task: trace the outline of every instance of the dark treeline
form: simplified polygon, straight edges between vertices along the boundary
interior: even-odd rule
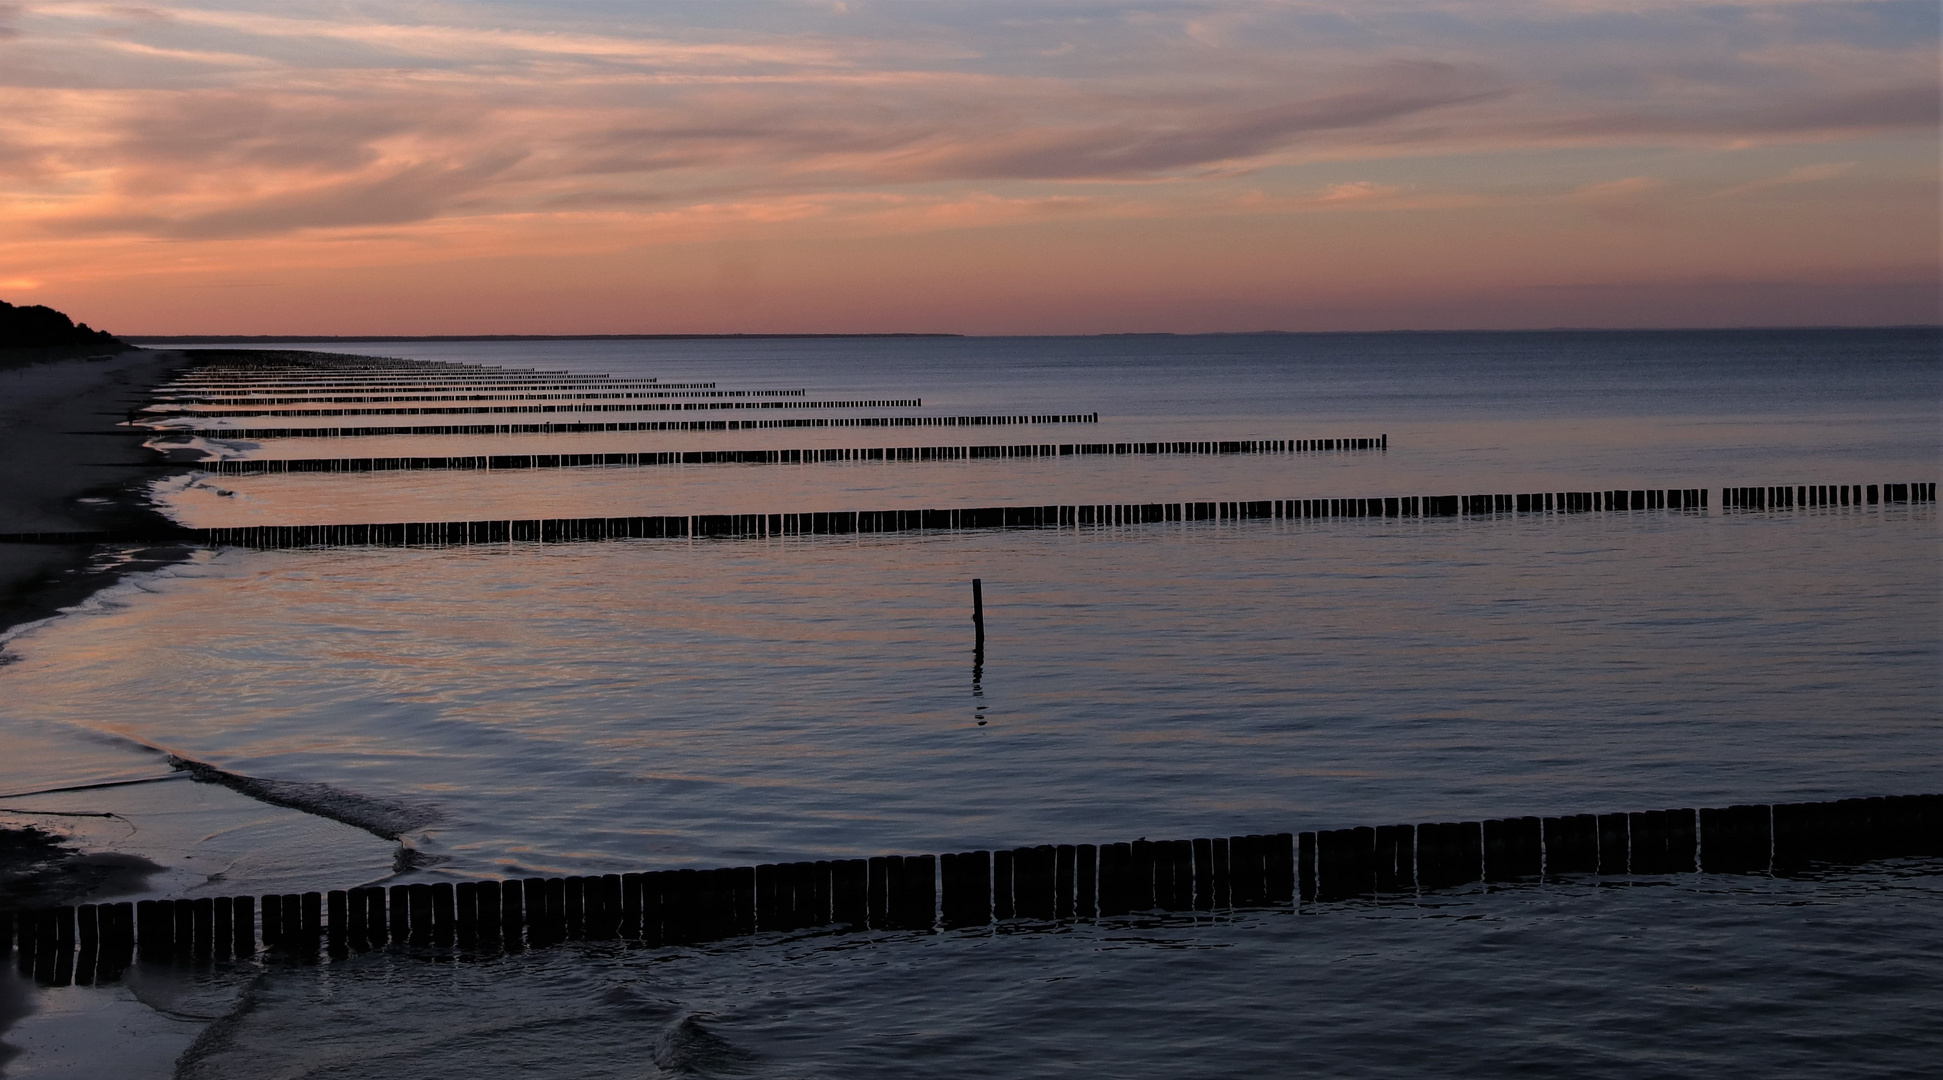
[[[92,329],[85,323],[76,324],[69,316],[52,308],[41,305],[19,306],[0,300],[0,349],[90,346],[119,350],[128,347],[113,335]]]

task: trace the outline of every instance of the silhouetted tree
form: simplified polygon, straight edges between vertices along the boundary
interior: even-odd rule
[[[0,348],[35,348],[65,346],[87,346],[119,347],[124,344],[106,332],[94,330],[84,323],[76,324],[64,313],[43,305],[17,306],[0,300]]]

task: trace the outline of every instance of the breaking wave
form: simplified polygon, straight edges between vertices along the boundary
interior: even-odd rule
[[[236,774],[193,759],[170,755],[170,764],[200,782],[220,785],[257,800],[330,819],[370,833],[387,841],[402,842],[403,835],[439,822],[444,814],[429,804],[384,800],[344,790],[323,783],[265,779]]]

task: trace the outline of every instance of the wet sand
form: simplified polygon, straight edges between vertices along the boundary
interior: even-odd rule
[[[0,909],[214,890],[226,874],[281,891],[385,878],[393,870],[396,846],[361,830],[171,772],[161,753],[130,753],[120,768],[164,781],[49,793],[39,791],[52,774],[35,769],[38,754],[63,751],[13,731],[3,743],[23,766],[11,770],[0,801]],[[180,351],[133,350],[105,357],[0,352],[0,459],[7,469],[0,490],[0,533],[152,533],[171,524],[146,502],[146,485],[171,471],[167,460],[142,445],[149,432],[122,426],[131,411],[147,401],[149,389],[189,361]],[[175,1058],[204,1026],[194,1015],[226,1012],[234,991],[225,984],[204,989],[210,1000],[185,1013],[171,1004],[182,988],[169,985],[57,991],[52,997],[5,969],[0,984],[0,1074],[169,1076]],[[130,575],[183,561],[192,549],[172,544],[61,542],[0,544],[0,682],[13,636]],[[95,1038],[103,1026],[121,1032],[116,1040]]]
[[[150,525],[160,520],[141,496],[142,484],[159,474],[156,455],[142,447],[144,434],[118,425],[156,383],[185,362],[181,353],[138,350],[93,357],[55,350],[0,351],[0,461],[6,462],[6,480],[0,484],[0,533],[105,531]],[[24,544],[0,543],[0,632],[51,616],[133,571],[177,560],[182,549],[76,544]],[[81,854],[57,834],[35,828],[0,828],[0,902],[10,907],[74,901],[83,896],[137,890],[153,864],[140,856],[115,853]],[[0,1031],[33,1008],[25,989],[10,982],[0,990]],[[0,1046],[0,1068],[13,1054]]]
[[[0,355],[0,460],[6,463],[6,481],[0,485],[0,533],[61,533],[143,530],[167,524],[146,502],[141,491],[146,482],[164,474],[164,461],[142,445],[146,432],[121,426],[131,410],[144,402],[148,389],[188,361],[179,351],[132,350],[103,358]],[[176,561],[183,551],[174,546],[0,543],[0,631],[45,618],[101,589],[126,573]]]
[[[101,358],[35,352],[0,356],[0,460],[7,462],[7,479],[0,487],[0,532],[72,532],[105,530],[153,519],[136,492],[142,482],[157,473],[140,434],[116,426],[139,401],[145,390],[182,362],[180,353],[135,350]],[[104,560],[96,544],[0,544],[0,631],[47,617],[99,590],[133,567],[120,559]],[[27,828],[0,830],[0,899],[10,906],[57,902],[93,891],[94,882],[77,852],[51,833]],[[0,1031],[32,1007],[20,988],[0,993]],[[150,565],[172,556],[156,551],[138,561]]]

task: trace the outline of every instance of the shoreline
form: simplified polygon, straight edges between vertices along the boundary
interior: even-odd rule
[[[145,400],[150,389],[191,359],[175,350],[134,349],[105,356],[0,355],[0,458],[12,464],[9,482],[0,488],[0,532],[140,534],[173,526],[148,504],[141,488],[164,473],[164,458],[143,446],[150,433],[122,426],[119,421]],[[0,656],[9,631],[53,616],[131,574],[180,562],[190,550],[181,544],[46,543],[0,545]]]
[[[143,483],[159,474],[157,454],[142,447],[148,434],[119,426],[116,421],[142,402],[148,390],[189,360],[181,352],[138,348],[106,353],[98,349],[0,350],[0,453],[12,466],[8,482],[0,487],[0,517],[8,531],[85,532],[166,522],[141,496]],[[186,559],[190,550],[182,545],[0,544],[0,668],[10,659],[6,650],[13,631],[53,617],[132,574]],[[96,850],[54,829],[0,825],[0,899],[9,908],[49,902],[72,902],[92,894],[137,892],[156,864],[138,855]],[[0,989],[0,1035],[37,1011],[37,995],[26,985],[10,978]],[[15,1047],[0,1045],[0,1071],[19,1053]]]
[[[146,503],[141,487],[159,473],[160,456],[142,446],[148,433],[117,424],[158,382],[189,361],[181,352],[134,349],[103,355],[98,351],[37,349],[0,351],[0,458],[14,464],[8,483],[0,486],[0,517],[9,531],[86,532],[150,528],[168,521]],[[54,617],[132,574],[181,562],[191,551],[181,544],[77,543],[0,544],[0,668],[12,659],[6,650],[16,630]],[[0,897],[9,907],[95,892],[104,884],[90,857],[55,830],[0,826]]]
[[[134,575],[186,562],[200,549],[146,497],[149,483],[193,466],[143,445],[155,433],[122,423],[159,383],[198,358],[188,351],[135,349],[108,356],[82,357],[0,353],[0,458],[15,466],[7,484],[0,487],[0,532],[48,534],[48,542],[0,542],[0,681],[34,629]],[[276,858],[254,868],[266,883],[283,886],[322,867],[338,867],[337,877],[371,879],[396,873],[398,837],[377,837],[361,824],[277,797],[275,782],[233,777],[209,766],[182,765],[158,748],[136,749],[100,776],[72,778],[79,786],[46,786],[59,781],[44,773],[33,780],[32,763],[62,750],[26,732],[10,732],[6,746],[29,763],[0,807],[0,908],[78,902],[100,896],[193,888],[208,861],[236,860],[264,847],[303,854],[295,864]],[[299,821],[330,821],[328,850],[307,850],[321,833],[260,843],[239,838],[270,834]],[[143,821],[147,830],[135,844],[104,834],[96,825],[113,819]],[[169,826],[199,816],[197,825]]]

